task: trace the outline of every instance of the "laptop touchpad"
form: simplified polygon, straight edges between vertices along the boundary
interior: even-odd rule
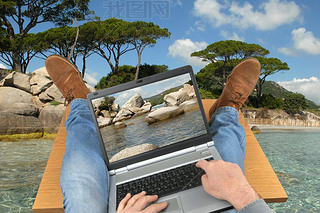
[[[181,206],[181,203],[179,197],[175,198],[174,198],[167,200],[160,201],[163,202],[167,201],[168,203],[168,207],[162,211],[160,212],[167,213],[182,213],[184,212]]]

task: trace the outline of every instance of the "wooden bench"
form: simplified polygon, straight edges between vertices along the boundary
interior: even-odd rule
[[[288,197],[266,157],[259,144],[242,114],[240,113],[239,121],[243,126],[246,133],[246,144],[245,167],[246,176],[249,182],[266,202],[285,202]],[[38,191],[33,207],[33,213],[55,213],[64,212],[63,207],[63,199],[60,187],[60,172],[65,149],[66,131],[64,124],[65,121],[69,112],[69,108],[67,108],[62,120],[60,127],[50,154],[48,162],[41,182]],[[203,104],[207,115],[207,113],[210,107],[214,102],[214,100],[203,100]]]

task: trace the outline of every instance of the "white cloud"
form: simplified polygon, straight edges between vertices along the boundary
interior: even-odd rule
[[[172,57],[173,58],[178,58],[191,65],[198,66],[202,66],[206,64],[207,64],[207,62],[203,62],[201,59],[189,56],[193,53],[193,52],[201,50],[206,48],[208,45],[205,41],[199,42],[193,42],[192,40],[188,39],[180,39],[175,41],[174,42],[168,49],[169,50],[168,55]]]
[[[99,73],[95,72],[91,73],[85,73],[85,77],[84,78],[85,80],[89,85],[94,87],[98,82],[100,80],[101,76]]]
[[[242,5],[237,1],[229,1],[209,0],[196,0],[194,3],[194,14],[197,16],[205,19],[212,23],[213,26],[216,27],[229,24],[242,29],[253,27],[259,30],[270,30],[275,29],[280,26],[285,24],[289,24],[295,21],[303,20],[300,15],[301,11],[299,7],[295,2],[291,1],[273,0],[269,0],[263,3],[256,9],[248,2],[243,3]]]
[[[4,65],[0,63],[0,69],[6,69],[8,68]]]
[[[277,83],[285,88],[290,91],[297,92],[303,94],[307,98],[318,104],[320,104],[320,92],[319,94],[320,88],[320,80],[316,77],[312,77],[308,79],[304,78],[305,79],[298,79],[294,78],[292,81],[288,81],[278,82]]]
[[[246,40],[244,38],[239,36],[236,32],[234,32],[231,34],[227,31],[221,31],[220,34],[224,39],[231,40],[242,41]]]
[[[296,56],[300,52],[302,52],[315,55],[320,53],[320,39],[315,37],[312,31],[308,31],[304,28],[297,28],[299,29],[294,29],[291,34],[292,34],[293,47],[285,47],[279,48],[279,51],[285,54],[286,55]]]

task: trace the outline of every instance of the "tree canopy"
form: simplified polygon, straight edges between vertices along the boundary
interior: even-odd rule
[[[91,13],[88,8],[89,0],[35,0],[31,1],[27,0],[13,0],[9,1],[0,1],[0,21],[2,24],[2,29],[5,29],[6,33],[1,35],[11,42],[5,42],[10,45],[5,47],[3,42],[0,41],[1,61],[7,65],[12,67],[14,70],[25,73],[26,66],[35,54],[27,54],[24,51],[26,37],[32,28],[39,24],[47,22],[52,22],[58,25],[64,26],[71,23],[74,18],[81,20],[85,18],[85,16]],[[17,29],[17,32],[14,30]]]

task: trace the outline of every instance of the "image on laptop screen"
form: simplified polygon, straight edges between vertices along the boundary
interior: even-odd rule
[[[206,134],[206,129],[192,83],[190,74],[185,74],[117,93],[108,95],[108,96],[92,100],[92,103],[103,141],[105,145],[107,154],[110,162],[114,162],[145,151],[148,151]],[[120,152],[126,148],[126,152]]]

